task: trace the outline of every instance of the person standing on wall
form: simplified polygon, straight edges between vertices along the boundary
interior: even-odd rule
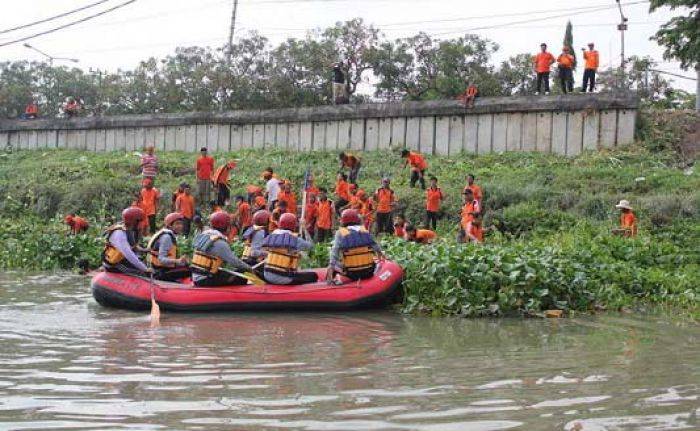
[[[196,162],[195,169],[196,167],[197,187],[197,200],[200,205],[207,205],[211,200],[211,177],[213,173],[215,163],[214,158],[208,155],[208,151],[206,147],[202,147],[200,150],[200,155]]]
[[[533,62],[537,78],[537,95],[541,94],[543,83],[544,85],[544,90],[545,94],[549,94],[550,90],[549,83],[549,78],[551,65],[555,62],[555,58],[551,53],[547,52],[547,45],[543,42],[540,46],[542,51],[533,58]]]
[[[332,90],[333,102],[335,105],[347,103],[346,88],[346,77],[344,72],[342,71],[340,63],[334,63],[333,67]]]
[[[574,57],[570,54],[570,50],[568,46],[564,46],[561,53],[557,59],[558,65],[558,75],[562,93],[565,94],[573,92],[573,75]]]
[[[587,51],[583,48],[581,48],[583,52],[583,57],[585,61],[585,68],[583,78],[583,82],[581,91],[585,93],[587,90],[592,93],[595,89],[596,75],[599,64],[599,55],[598,51],[594,49],[594,43],[590,42],[588,45],[589,50]]]

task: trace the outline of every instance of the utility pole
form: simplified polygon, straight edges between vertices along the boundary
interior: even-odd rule
[[[625,52],[625,41],[624,34],[628,27],[628,23],[627,25],[628,18],[624,16],[620,0],[616,0],[618,7],[621,19],[620,23],[617,27],[620,32],[621,38],[621,63],[620,70],[621,88],[624,84],[625,70],[626,63]]]
[[[227,50],[227,65],[230,66],[232,59],[232,50],[233,40],[235,28],[236,18],[237,12],[238,0],[233,0],[233,7],[232,12],[230,29],[228,45]]]
[[[700,113],[700,62],[698,62],[695,67],[696,71],[697,78],[696,85],[696,112]]]

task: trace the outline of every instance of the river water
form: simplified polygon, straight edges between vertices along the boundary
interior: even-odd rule
[[[658,317],[607,316],[557,320],[478,320],[408,317],[389,311],[337,314],[163,314],[160,328],[150,328],[147,315],[99,307],[89,293],[87,278],[71,275],[24,276],[11,273],[0,276],[0,430],[54,429],[283,430],[657,430],[700,429],[700,326],[678,326]]]

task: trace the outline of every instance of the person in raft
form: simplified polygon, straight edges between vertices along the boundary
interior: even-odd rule
[[[242,237],[244,241],[244,247],[242,256],[242,260],[249,265],[255,265],[261,262],[267,256],[267,252],[262,247],[263,242],[268,234],[268,227],[270,219],[270,213],[266,210],[259,210],[252,217],[253,225],[247,228],[243,233]]]
[[[621,200],[615,207],[621,211],[620,228],[612,230],[613,235],[618,235],[626,237],[633,237],[637,235],[637,226],[636,219],[629,201],[625,200]]]
[[[298,226],[297,216],[290,213],[283,213],[279,219],[278,228],[271,232],[264,240],[262,245],[267,254],[264,266],[264,277],[266,281],[273,284],[290,285],[313,283],[319,281],[316,272],[303,272],[298,270],[301,251],[312,249],[312,243],[300,238],[294,234]]]
[[[147,261],[154,270],[156,279],[167,281],[176,281],[190,276],[190,271],[187,257],[183,257],[177,258],[177,236],[182,235],[185,229],[185,218],[183,214],[178,212],[174,212],[167,215],[164,220],[164,227],[152,236],[147,246],[148,251]]]
[[[102,264],[105,271],[126,274],[139,275],[150,274],[154,271],[148,267],[136,256],[135,251],[140,251],[141,249],[138,244],[141,237],[140,233],[139,226],[146,218],[144,211],[137,207],[129,207],[122,212],[122,222],[107,228],[105,236],[106,240],[102,254]]]
[[[422,244],[429,244],[433,242],[437,237],[437,235],[434,231],[426,229],[418,229],[412,225],[407,225],[405,229],[406,233],[406,240],[410,242],[416,242]]]
[[[246,284],[247,280],[223,268],[225,264],[231,265],[235,270],[243,272],[252,272],[251,266],[240,260],[231,250],[227,237],[231,227],[231,218],[225,211],[213,212],[209,219],[209,226],[196,236],[193,242],[194,253],[191,265],[193,284],[198,287],[208,287]]]
[[[70,213],[65,216],[64,220],[66,224],[69,228],[68,235],[75,235],[86,232],[89,227],[88,221],[83,218],[78,216],[74,213]]]
[[[354,281],[371,278],[376,268],[375,258],[384,259],[384,253],[369,231],[364,227],[358,211],[354,209],[345,209],[341,215],[341,226],[336,233],[330,255],[330,262],[327,271],[326,280],[331,284],[335,279],[337,273]]]

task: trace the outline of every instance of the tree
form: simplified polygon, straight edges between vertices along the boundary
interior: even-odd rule
[[[700,113],[700,3],[696,0],[651,0],[650,7],[650,13],[665,6],[673,10],[680,8],[689,8],[688,14],[675,17],[663,25],[652,38],[665,48],[664,59],[680,59],[682,69],[686,70],[694,64],[697,75],[696,102],[696,110]]]
[[[496,74],[496,77],[501,88],[501,93],[505,95],[519,95],[532,94],[535,89],[535,84],[532,78],[532,55],[528,53],[524,53],[511,57],[502,63]]]
[[[577,56],[574,48],[573,35],[572,30],[573,32],[573,27],[571,22],[567,21],[563,43],[563,46],[569,47],[569,52],[574,58],[574,63],[572,69],[576,71],[577,63]]]

